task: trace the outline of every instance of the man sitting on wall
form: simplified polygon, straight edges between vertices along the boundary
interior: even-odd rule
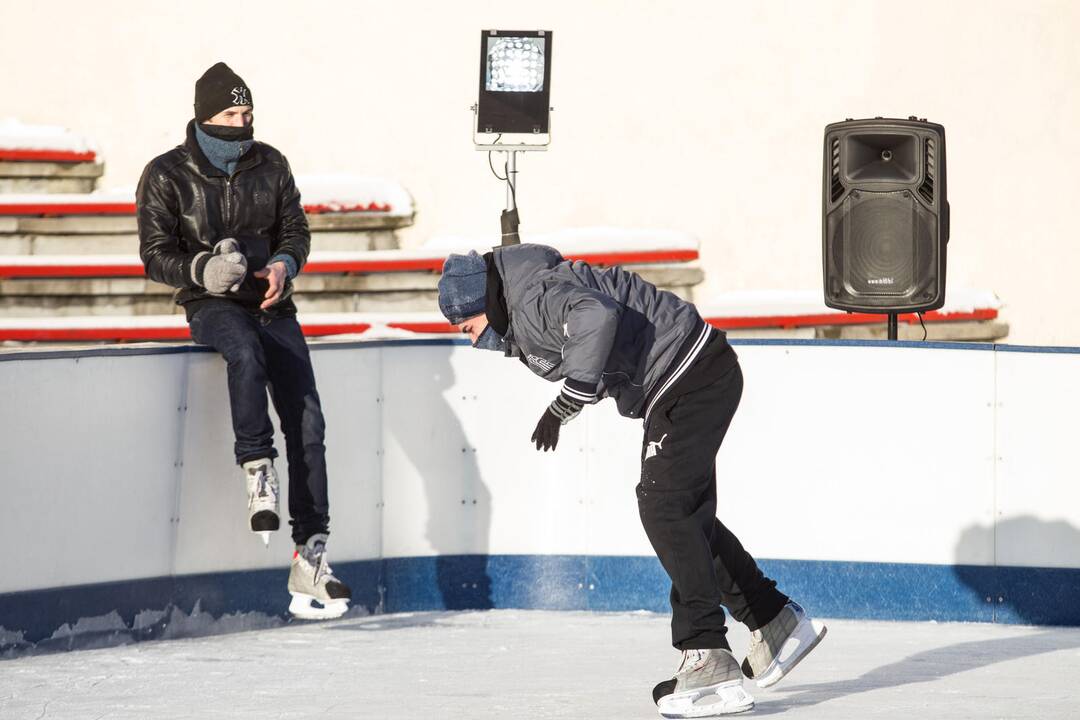
[[[567,261],[551,247],[528,244],[496,248],[489,254],[450,255],[439,283],[440,310],[478,348],[501,351],[548,381],[563,381],[561,391],[543,414],[531,438],[538,450],[555,450],[561,426],[575,418],[585,406],[611,396],[623,416],[644,420],[640,480],[636,489],[641,520],[652,545],[671,580],[672,641],[683,657],[675,676],[654,688],[654,698],[663,717],[702,717],[740,712],[753,708],[753,699],[743,688],[743,674],[764,688],[775,684],[819,642],[827,630],[776,588],[733,534],[717,519],[716,456],[739,403],[744,383],[737,358],[724,333],[707,325],[692,305],[620,268],[598,270],[581,261]],[[753,631],[750,649],[740,668],[726,638],[724,608]]]
[[[273,429],[268,412],[268,387],[285,436],[289,479],[289,509],[295,548],[287,587],[293,598],[289,611],[301,617],[337,617],[346,611],[351,590],[333,575],[326,558],[329,523],[323,416],[308,351],[291,298],[291,282],[307,260],[311,237],[291,171],[285,157],[271,146],[253,139],[253,105],[249,86],[224,63],[216,63],[195,83],[195,118],[188,124],[186,142],[149,162],[142,175],[136,195],[141,257],[150,278],[177,288],[176,301],[184,308],[194,341],[217,349],[226,360],[236,463],[243,468],[248,497],[248,526],[268,543],[270,532],[279,529],[279,483],[274,467]]]

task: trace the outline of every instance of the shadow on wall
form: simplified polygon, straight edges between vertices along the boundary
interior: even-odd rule
[[[410,373],[407,388],[399,388],[402,393],[416,398],[414,402],[400,396],[388,401],[413,410],[397,415],[387,427],[423,483],[428,506],[426,536],[437,556],[432,559],[439,596],[430,598],[436,606],[449,610],[493,608],[488,562],[489,535],[491,519],[491,494],[481,477],[476,458],[476,449],[467,438],[456,411],[446,400],[446,393],[456,382],[449,359],[455,348],[450,345],[424,346],[424,372]],[[410,572],[416,585],[403,594],[418,600],[429,592],[421,583],[432,583],[427,568],[421,566]],[[390,592],[387,599],[390,611],[418,609],[399,605]],[[468,554],[462,554],[462,547],[470,548]],[[471,395],[463,403],[471,402]]]
[[[994,622],[1045,625],[1080,625],[1080,568],[1025,567],[1010,565],[958,565],[954,568],[958,579],[977,594],[981,601],[992,607]],[[999,563],[1008,561],[1008,555],[1003,558],[999,548],[1023,548],[1025,553],[1037,557],[1055,553],[1065,557],[1075,556],[1080,545],[1080,530],[1063,521],[1047,522],[1031,516],[1022,516],[999,522],[996,527],[974,526],[963,531],[957,544],[955,556],[960,561],[985,555],[988,547]]]

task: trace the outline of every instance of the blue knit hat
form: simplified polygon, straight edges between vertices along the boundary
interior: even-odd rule
[[[487,263],[476,251],[470,251],[468,255],[450,254],[444,264],[442,275],[438,283],[439,306],[441,311],[450,323],[458,324],[468,319],[485,313],[486,305]]]

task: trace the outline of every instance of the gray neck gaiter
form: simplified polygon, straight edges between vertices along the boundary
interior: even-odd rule
[[[255,140],[241,140],[231,141],[215,138],[208,134],[196,122],[195,127],[195,135],[200,148],[213,166],[231,176],[235,170],[239,160],[250,148]]]

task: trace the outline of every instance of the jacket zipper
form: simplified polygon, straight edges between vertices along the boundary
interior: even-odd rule
[[[232,233],[231,224],[231,176],[226,178],[225,185],[225,225],[227,230],[230,234]]]

